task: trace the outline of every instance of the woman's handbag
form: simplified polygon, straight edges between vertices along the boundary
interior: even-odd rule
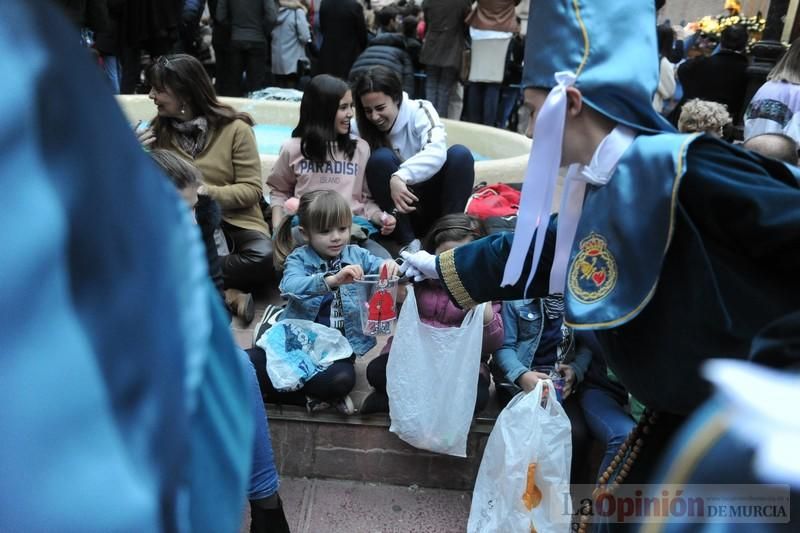
[[[460,73],[459,74],[459,78],[462,83],[469,82],[472,57],[471,53],[471,49],[467,47],[462,52]]]
[[[571,424],[563,408],[556,399],[556,392],[551,380],[540,380],[533,391],[516,395],[498,417],[486,445],[474,488],[467,533],[544,532],[569,531],[572,517],[569,482],[572,450],[571,439]]]
[[[482,345],[484,303],[467,313],[460,327],[438,328],[423,323],[420,319],[413,287],[409,287],[397,324],[387,366],[387,386],[391,423],[390,430],[408,443],[418,448],[466,458],[466,444],[475,406]]]

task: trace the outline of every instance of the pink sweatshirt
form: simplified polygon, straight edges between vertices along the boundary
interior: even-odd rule
[[[347,160],[344,154],[335,149],[333,156],[321,165],[315,163],[303,157],[300,146],[301,142],[299,138],[291,138],[282,145],[278,158],[267,180],[270,191],[270,202],[272,206],[282,206],[289,197],[300,197],[306,192],[318,190],[334,190],[347,199],[354,215],[359,215],[372,220],[378,220],[382,211],[372,198],[364,175],[367,161],[370,155],[369,145],[363,139],[357,139],[357,146],[352,160]]]

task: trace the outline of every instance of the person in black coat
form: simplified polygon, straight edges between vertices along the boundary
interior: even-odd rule
[[[403,90],[411,96],[414,92],[414,67],[411,57],[406,50],[406,43],[403,35],[396,33],[380,33],[372,39],[366,49],[354,62],[349,75],[349,81],[353,82],[361,73],[366,72],[369,68],[380,65],[395,71],[403,81]]]
[[[416,31],[419,20],[416,16],[409,15],[404,17],[402,22],[403,34],[405,39],[406,49],[412,60],[415,73],[424,70],[419,60],[419,56],[422,48],[422,43],[416,36]]]
[[[105,0],[57,0],[56,3],[62,6],[68,17],[74,24],[80,28],[87,28],[95,32],[105,30],[109,24],[107,4]]]
[[[178,42],[183,4],[183,0],[125,0],[121,8],[117,22],[121,49],[119,58],[122,70],[120,93],[125,94],[133,94],[140,82],[142,66],[140,61],[144,50],[153,58],[170,53]]]
[[[676,124],[683,102],[696,98],[717,102],[726,105],[735,125],[740,122],[747,85],[747,76],[746,72],[749,62],[744,52],[748,38],[747,30],[744,26],[737,25],[726,28],[722,33],[719,51],[707,57],[699,57],[687,61],[678,68],[678,76],[683,88],[683,98],[670,116],[670,121],[674,116]]]
[[[64,8],[67,15],[78,28],[93,31],[93,43],[83,41],[84,46],[92,46],[94,51],[97,55],[98,62],[108,78],[114,93],[119,93],[120,79],[119,64],[117,58],[119,54],[118,22],[119,16],[124,0],[58,0],[58,4]]]
[[[319,57],[314,74],[329,74],[347,80],[351,67],[361,52],[367,47],[367,30],[362,6],[355,0],[327,0],[322,2],[319,12],[322,44],[320,48]]]

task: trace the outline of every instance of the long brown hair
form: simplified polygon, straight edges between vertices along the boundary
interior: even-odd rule
[[[167,89],[192,110],[195,116],[205,116],[210,130],[215,130],[239,118],[252,127],[255,123],[249,114],[238,112],[232,107],[219,101],[210,78],[200,61],[188,54],[176,54],[160,57],[146,69],[145,78],[148,84],[160,91]],[[174,131],[170,126],[171,120],[157,116],[150,122],[156,137],[156,147],[166,148],[170,146]]]
[[[451,241],[461,241],[469,237],[476,240],[486,236],[488,232],[484,223],[481,219],[473,216],[461,213],[455,213],[442,216],[435,222],[426,235],[423,240],[423,249],[428,252],[433,254],[438,247],[443,243]]]
[[[299,206],[296,214],[299,219],[299,224],[305,231],[307,235],[324,230],[341,226],[351,227],[352,221],[352,211],[345,198],[335,191],[331,190],[318,190],[305,193],[300,199]],[[292,236],[293,217],[289,215],[282,220],[273,236],[273,261],[277,270],[282,270],[287,257],[300,243],[295,242]]]
[[[352,160],[358,142],[350,137],[349,133],[341,134],[337,132],[334,124],[341,100],[350,89],[346,82],[333,76],[325,74],[320,74],[311,79],[303,94],[300,106],[299,121],[291,136],[301,138],[301,152],[304,157],[316,163],[325,163],[332,154],[331,150],[333,142],[348,160]]]
[[[767,76],[767,80],[772,81],[781,81],[796,84],[800,84],[800,38],[795,39],[790,47],[776,64]]]
[[[403,102],[403,94],[402,81],[397,73],[387,67],[375,66],[367,70],[354,81],[352,90],[356,111],[356,117],[359,134],[370,146],[373,151],[382,147],[390,147],[387,134],[381,131],[367,118],[360,98],[368,93],[381,92],[390,97],[395,103],[399,109]]]

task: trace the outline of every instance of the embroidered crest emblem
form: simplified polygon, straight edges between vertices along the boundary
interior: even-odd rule
[[[600,235],[593,232],[581,241],[579,246],[580,250],[572,262],[568,277],[568,287],[573,296],[582,303],[593,303],[607,296],[614,289],[617,279],[617,268],[614,258],[608,249],[607,241]]]

